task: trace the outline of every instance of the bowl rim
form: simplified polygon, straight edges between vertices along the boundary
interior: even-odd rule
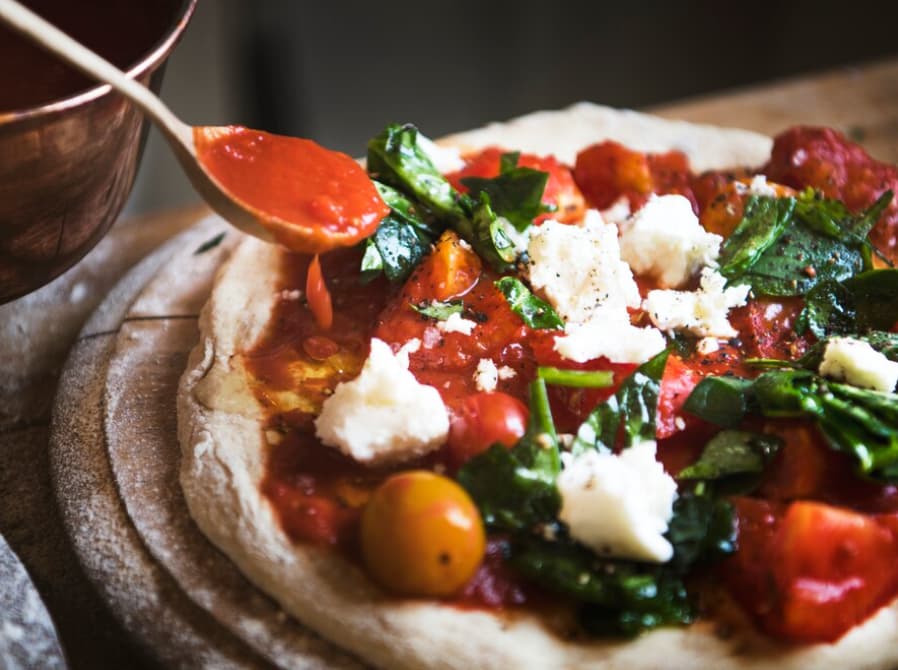
[[[129,78],[135,79],[158,66],[169,56],[181,38],[195,11],[198,0],[181,0],[180,7],[176,13],[166,33],[151,46],[138,61],[125,71]],[[52,115],[79,107],[104,96],[112,90],[108,84],[97,84],[92,87],[65,97],[34,107],[0,112],[0,126],[15,122],[20,122]]]

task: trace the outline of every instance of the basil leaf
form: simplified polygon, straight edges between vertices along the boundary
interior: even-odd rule
[[[530,420],[527,432],[512,450],[498,444],[466,462],[458,472],[457,479],[474,500],[488,528],[510,531],[526,530],[537,524],[554,521],[560,507],[560,498],[555,482],[561,469],[561,464],[557,437],[549,406],[545,383],[537,378],[530,386]]]
[[[613,452],[619,430],[622,425],[624,436],[624,447],[640,442],[655,439],[657,406],[660,384],[669,354],[668,348],[642,365],[623,381],[616,394],[596,407],[578,429],[571,451],[575,456],[593,448],[601,452]]]
[[[363,283],[368,283],[383,273],[384,267],[383,259],[372,236],[365,240],[365,241],[365,248],[360,266],[360,281]]]
[[[368,142],[367,165],[369,173],[378,180],[388,184],[411,196],[437,216],[449,221],[465,217],[465,213],[460,204],[458,194],[448,181],[441,175],[425,152],[420,149],[417,143],[417,128],[410,124],[393,124]]]
[[[434,301],[419,305],[411,304],[411,307],[417,312],[429,318],[439,321],[444,321],[449,318],[452,314],[461,314],[464,309],[462,301],[456,301],[444,302]]]
[[[613,385],[613,373],[609,371],[574,370],[545,366],[538,366],[537,371],[537,376],[545,380],[547,384],[579,388],[604,388]]]
[[[562,329],[564,324],[561,319],[550,305],[535,295],[519,280],[513,277],[503,277],[495,282],[495,286],[503,293],[510,307],[524,322],[528,327],[538,329]]]
[[[500,175],[494,178],[466,177],[461,180],[473,197],[482,197],[485,193],[497,214],[507,219],[517,230],[522,231],[530,225],[535,217],[549,210],[541,203],[549,173],[525,167],[509,167],[507,162]]]
[[[372,236],[362,260],[363,277],[370,279],[377,269],[382,270],[390,282],[403,282],[429,252],[434,239],[429,233],[397,216],[389,214],[382,220]],[[379,261],[375,256],[372,246],[376,249]]]
[[[710,376],[702,379],[693,389],[683,406],[685,411],[713,424],[725,427],[733,427],[739,425],[750,408],[752,384],[751,380],[725,376]]]
[[[761,473],[769,462],[782,446],[782,440],[776,436],[745,431],[724,430],[713,437],[707,444],[698,460],[678,473],[677,480],[690,479],[715,480],[734,475],[752,474]]]
[[[512,170],[517,167],[520,157],[520,151],[515,151],[513,152],[507,152],[500,155],[500,174],[503,174]]]
[[[719,260],[721,274],[729,278],[738,277],[749,269],[760,259],[761,255],[777,241],[789,225],[795,205],[795,199],[791,198],[780,199],[763,196],[750,196],[745,205],[743,218],[721,248]]]
[[[517,258],[517,252],[512,241],[505,232],[502,219],[498,217],[491,207],[489,195],[482,193],[478,201],[474,202],[470,220],[461,221],[457,222],[455,227],[463,237],[469,241],[479,256],[485,260],[498,272],[504,272],[512,269]]]

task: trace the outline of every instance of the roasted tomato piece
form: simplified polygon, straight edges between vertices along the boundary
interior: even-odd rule
[[[800,335],[795,332],[796,321],[804,306],[803,298],[774,298],[762,297],[750,301],[746,306],[735,309],[730,314],[730,322],[740,335],[746,357],[774,358],[783,360],[799,358],[816,339],[810,332]]]
[[[667,438],[687,427],[687,423],[694,423],[697,419],[683,414],[682,407],[691,392],[701,379],[702,375],[698,372],[685,364],[679,356],[671,354],[668,358],[661,382],[656,413],[656,434],[659,439]]]
[[[619,143],[609,140],[587,147],[578,154],[574,169],[574,178],[590,206],[600,209],[607,209],[622,196],[626,196],[633,210],[638,209],[652,193],[665,194],[677,193],[685,196],[692,202],[694,210],[698,211],[691,187],[688,159],[681,152],[673,151],[661,154],[647,154],[632,150]]]
[[[736,501],[739,524],[739,551],[723,566],[727,582],[736,597],[766,632],[780,638],[800,642],[828,642],[836,640],[852,627],[862,622],[893,597],[898,589],[898,573],[893,569],[898,556],[898,543],[893,522],[816,502],[796,502],[785,507],[761,501],[742,499]]]
[[[770,160],[762,170],[770,179],[798,189],[810,186],[821,191],[828,197],[842,200],[850,210],[859,211],[870,205],[887,189],[898,195],[898,167],[875,160],[864,149],[833,129],[800,126],[789,129],[775,138]],[[898,261],[898,199],[893,199],[870,234],[870,240],[893,261]]]
[[[492,445],[498,443],[508,447],[514,446],[526,430],[529,417],[528,409],[521,400],[502,392],[480,392],[466,397],[452,418],[448,446],[451,464],[459,466],[472,457],[484,451]]]
[[[458,237],[454,231],[446,230],[440,237],[428,259],[425,269],[417,276],[417,287],[423,290],[422,299],[445,301],[462,296],[475,286],[481,274],[482,264],[478,255]]]
[[[569,168],[558,162],[554,156],[541,157],[531,154],[521,153],[517,166],[526,167],[545,172],[549,175],[543,195],[542,202],[555,208],[554,212],[538,216],[535,220],[536,224],[548,218],[564,222],[575,222],[582,218],[585,208],[585,201],[576,184]],[[489,147],[469,157],[463,169],[445,176],[455,188],[463,192],[468,190],[461,181],[465,177],[493,178],[500,174],[500,158],[506,151],[496,147]]]

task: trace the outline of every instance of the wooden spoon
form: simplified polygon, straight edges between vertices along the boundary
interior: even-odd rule
[[[274,240],[295,251],[318,253],[340,246],[352,245],[372,233],[380,220],[389,211],[362,168],[348,156],[327,150],[308,140],[278,136],[237,126],[190,126],[178,119],[156,95],[109,62],[14,0],[0,0],[0,19],[90,77],[107,84],[130,100],[154,122],[168,142],[194,187],[209,205],[226,220],[244,232],[270,242]],[[265,193],[256,189],[238,189],[243,181],[266,183],[272,177],[282,185],[306,189],[306,210],[292,220],[287,209],[266,210]],[[261,144],[264,151],[230,172],[219,169],[224,161],[239,162],[232,157],[248,146]],[[344,212],[343,204],[354,197],[355,206]],[[281,163],[265,165],[262,159],[280,158]],[[254,162],[261,170],[255,175],[247,173]],[[244,144],[234,147],[226,144],[230,137]],[[321,194],[314,189],[329,188],[331,193]],[[229,181],[230,191],[221,181]]]

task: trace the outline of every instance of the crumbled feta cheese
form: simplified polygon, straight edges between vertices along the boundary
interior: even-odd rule
[[[528,273],[531,286],[541,292],[564,320],[579,323],[585,322],[599,305],[638,306],[640,296],[630,268],[621,259],[616,225],[604,223],[598,213],[591,209],[592,214],[586,217],[583,225],[563,224],[549,219],[533,230],[528,247],[529,262]]]
[[[444,333],[450,333],[454,332],[466,335],[471,335],[473,328],[477,325],[475,321],[461,317],[461,313],[455,312],[448,316],[445,320],[437,322],[436,327]]]
[[[605,223],[597,210],[588,210],[581,225],[561,224],[553,220],[546,221],[532,233],[528,253],[530,258],[529,279],[533,288],[540,291],[566,322],[564,335],[555,338],[554,349],[567,359],[582,362],[603,356],[614,362],[643,362],[665,347],[663,336],[655,328],[638,328],[631,325],[627,308],[639,305],[639,292],[629,266],[621,260],[616,226]]]
[[[408,368],[409,364],[409,355],[415,353],[421,349],[422,341],[418,338],[411,338],[400,347],[396,354],[397,359],[403,367]]]
[[[614,363],[641,363],[647,360],[665,348],[666,342],[661,332],[654,328],[633,326],[625,308],[608,307],[596,310],[588,322],[582,323],[568,323],[565,328],[565,335],[555,337],[554,348],[560,355],[569,360],[580,363],[604,356]]]
[[[706,231],[700,224],[688,199],[680,195],[651,196],[648,202],[621,226],[620,252],[622,257],[637,274],[645,274],[657,278],[662,287],[680,287],[691,279],[702,267],[712,264],[718,258],[722,237]]]
[[[477,389],[481,391],[492,392],[497,388],[499,377],[499,371],[493,360],[488,358],[480,358],[474,374],[474,379]]]
[[[715,337],[704,337],[697,343],[696,348],[697,352],[701,355],[706,356],[719,350],[719,340]]]
[[[676,496],[677,485],[656,459],[656,445],[653,440],[632,445],[618,454],[611,454],[589,451],[571,460],[559,476],[557,482],[562,501],[559,517],[568,526],[571,536],[601,555],[653,562],[665,562],[673,556],[672,546],[664,536]]]
[[[371,342],[371,350],[359,376],[352,380],[338,384],[333,393],[324,403],[320,414],[315,421],[316,434],[324,444],[334,447],[358,461],[368,464],[395,462],[421,455],[441,445],[448,435],[449,425],[448,413],[437,390],[430,386],[420,384],[385,342],[375,338]]]
[[[282,300],[287,301],[294,300],[298,300],[302,297],[302,292],[298,289],[285,289],[278,292],[278,297]]]
[[[627,220],[631,215],[629,200],[626,196],[621,196],[608,208],[601,211],[601,215],[604,220],[609,223],[621,223]]]
[[[416,142],[418,148],[426,154],[439,172],[444,174],[460,170],[466,165],[457,148],[438,145],[418,131]]]
[[[501,380],[506,380],[514,378],[517,374],[516,370],[508,366],[502,366],[498,368],[498,378]]]
[[[833,337],[827,343],[819,370],[822,376],[844,381],[852,385],[884,392],[892,392],[898,383],[898,362],[891,361],[883,354],[877,351],[866,342],[848,337]]]
[[[422,335],[422,344],[425,349],[431,349],[438,344],[442,339],[442,335],[439,329],[429,325],[424,331]]]
[[[728,310],[746,304],[749,287],[744,285],[725,288],[726,279],[712,268],[705,268],[702,272],[701,281],[699,290],[691,292],[672,290],[651,290],[642,306],[657,327],[665,331],[686,330],[700,337],[711,337],[725,338],[734,337],[738,334],[728,321]]]
[[[767,181],[766,176],[760,174],[753,177],[748,188],[748,192],[753,195],[772,197],[777,197],[777,192]]]

